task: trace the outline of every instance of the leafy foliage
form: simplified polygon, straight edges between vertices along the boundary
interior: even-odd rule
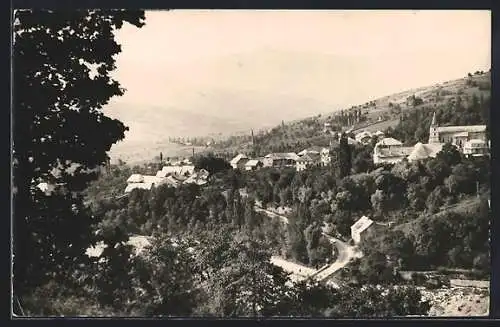
[[[84,10],[72,12],[37,10],[16,10],[14,33],[14,105],[15,109],[13,130],[14,140],[14,182],[16,189],[14,200],[15,219],[14,223],[15,233],[14,243],[15,260],[14,267],[16,292],[22,293],[28,288],[42,284],[49,278],[72,270],[76,262],[84,260],[85,249],[91,244],[91,227],[94,221],[82,208],[82,198],[75,195],[84,189],[96,175],[96,169],[107,162],[106,152],[117,141],[123,139],[126,128],[121,122],[105,116],[101,110],[111,97],[122,95],[124,91],[110,75],[115,68],[115,55],[120,52],[120,47],[114,39],[114,31],[127,22],[139,27],[143,26],[144,12]],[[40,192],[34,191],[39,182],[46,182],[57,186],[55,198],[48,199]],[[89,66],[97,67],[93,72]]]

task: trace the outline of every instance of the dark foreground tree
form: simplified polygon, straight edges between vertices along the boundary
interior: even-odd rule
[[[13,94],[14,102],[14,182],[15,186],[14,207],[14,269],[15,293],[21,294],[32,287],[71,271],[72,267],[85,258],[85,250],[90,244],[92,218],[82,212],[82,200],[76,194],[85,188],[96,175],[96,169],[105,164],[111,145],[124,138],[125,126],[119,121],[105,116],[101,110],[111,97],[123,95],[124,90],[109,75],[115,68],[115,55],[122,51],[114,39],[114,32],[127,22],[139,27],[143,25],[144,13],[119,10],[107,11],[89,10],[57,12],[51,11],[22,10],[15,13]],[[53,186],[58,200],[44,198],[44,193],[35,191],[39,182],[46,182]]]
[[[270,254],[264,245],[256,241],[252,240],[246,234],[235,234],[231,235],[224,231],[222,235],[216,236],[204,245],[214,244],[209,248],[203,247],[197,258],[197,262],[202,263],[201,270],[206,277],[206,297],[199,309],[199,313],[205,315],[228,317],[257,316],[273,316],[287,313],[278,304],[285,299],[288,288],[286,284],[288,280],[287,275],[282,269],[273,265],[270,261]]]

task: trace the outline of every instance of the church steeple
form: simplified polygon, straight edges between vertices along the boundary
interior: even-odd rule
[[[430,127],[429,134],[429,139],[428,143],[440,143],[438,128],[436,118],[436,114],[434,111]]]
[[[434,111],[432,120],[431,125],[431,127],[437,127],[436,116],[436,111],[435,113]]]

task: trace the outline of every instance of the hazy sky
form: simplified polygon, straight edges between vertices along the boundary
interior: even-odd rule
[[[252,11],[174,10],[174,11],[146,11],[146,24],[141,30],[127,25],[116,34],[122,46],[122,53],[118,55],[116,76],[128,92],[118,101],[145,105],[182,104],[190,94],[216,89],[287,94],[312,98],[338,105],[354,104],[411,87],[422,86],[464,76],[469,71],[490,69],[491,20],[489,11]]]

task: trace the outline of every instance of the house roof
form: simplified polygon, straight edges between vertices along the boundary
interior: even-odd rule
[[[311,162],[314,160],[307,154],[306,154],[302,156],[296,161],[299,162]]]
[[[308,153],[307,155],[313,160],[320,160],[321,156],[321,154],[319,153]]]
[[[358,140],[360,140],[366,137],[372,137],[372,134],[370,132],[366,131],[363,131],[355,135],[355,139]]]
[[[299,156],[301,156],[305,154],[311,154],[315,153],[319,154],[321,152],[322,148],[323,147],[317,146],[312,146],[306,149],[305,149],[298,153]]]
[[[172,174],[183,175],[187,173],[189,174],[193,174],[195,169],[195,166],[193,165],[184,165],[180,166],[164,166],[162,169],[162,171],[168,175],[168,174]]]
[[[390,137],[386,138],[384,138],[375,145],[377,146],[381,145],[384,146],[393,146],[402,145],[402,141],[401,143],[400,141]]]
[[[438,152],[441,151],[443,144],[441,143],[423,144],[420,142],[414,146],[412,151],[409,155],[408,158],[410,161],[415,160],[419,160],[424,159],[430,157],[435,157]]]
[[[168,172],[164,170],[161,170],[157,172],[156,177],[163,178],[167,176],[168,176]]]
[[[440,132],[446,133],[461,132],[485,132],[486,130],[486,125],[471,125],[467,126],[445,126],[437,127],[437,131]]]
[[[256,159],[252,159],[248,161],[245,165],[245,166],[252,167],[257,166],[260,162],[260,160]]]
[[[132,182],[128,182],[128,184],[125,190],[126,194],[127,193],[136,188],[145,189],[151,189],[153,185],[157,186],[165,183],[166,179],[162,177],[146,175],[133,174],[129,179],[129,180],[133,180]],[[141,181],[139,182],[135,182],[139,180]]]
[[[351,226],[351,232],[354,233],[360,233],[362,232],[371,226],[374,222],[366,216],[362,216],[358,221]]]
[[[378,148],[376,153],[379,157],[383,158],[384,157],[405,157],[409,155],[413,150],[413,147],[396,147],[398,148],[393,148],[389,149],[385,148]]]
[[[149,184],[147,183],[158,185],[164,183],[164,178],[159,177],[155,176],[143,175],[144,181],[144,183]]]
[[[289,159],[298,160],[299,158],[299,156],[295,153],[293,152],[289,152],[291,153],[271,153],[265,156],[265,158],[278,159]]]
[[[141,183],[145,180],[144,179],[143,175],[139,174],[133,174],[127,179],[127,183]]]
[[[125,193],[128,193],[135,189],[144,189],[149,190],[152,188],[152,184],[150,183],[131,183],[130,185],[129,183],[125,189]]]
[[[243,154],[239,154],[233,158],[230,162],[231,165],[233,165],[237,164],[240,160],[244,159],[248,159],[249,158],[245,155]]]

